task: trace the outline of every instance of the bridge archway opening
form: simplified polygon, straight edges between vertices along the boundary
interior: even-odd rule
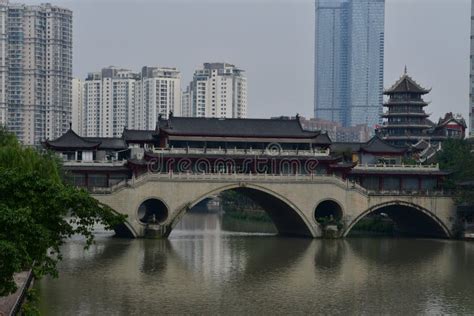
[[[319,223],[321,223],[328,220],[335,221],[337,222],[341,220],[343,216],[342,207],[336,202],[332,200],[324,200],[319,203],[316,208],[314,212],[314,216],[315,220]]]
[[[169,212],[167,206],[161,200],[154,198],[150,198],[141,203],[138,209],[137,216],[139,221],[144,224],[156,222],[154,223],[161,223],[165,222],[168,217]]]
[[[374,232],[374,230],[364,224],[364,229],[360,229],[364,219],[378,219],[380,225],[380,220],[386,224],[388,231],[384,231],[383,226],[380,232],[375,229],[375,232],[387,235],[392,235],[410,237],[448,238],[451,237],[448,230],[438,217],[427,210],[415,205],[400,203],[391,203],[389,204],[375,207],[367,211],[357,218],[346,230],[345,236],[362,235]],[[390,230],[390,222],[393,226]]]
[[[244,218],[248,218],[249,213],[245,214],[245,205],[238,204],[243,200],[251,200],[259,209],[265,213],[263,217],[268,217],[269,221],[265,222],[261,217],[254,222],[255,223],[262,219],[262,230],[258,231],[258,224],[251,228],[253,232],[276,232],[280,235],[289,236],[310,237],[314,236],[303,218],[296,209],[282,198],[263,189],[246,187],[233,187],[210,193],[213,196],[219,195],[221,198],[221,207],[224,212],[226,207],[235,207],[233,212],[237,215],[242,214]],[[224,206],[224,202],[221,195],[232,192],[236,193],[232,200],[237,204]],[[187,210],[194,212],[194,206],[200,205],[201,201],[208,199],[209,195],[201,198],[197,201],[190,204],[191,208]],[[271,222],[274,226],[273,230],[271,226]]]
[[[292,206],[281,198],[257,188],[241,187],[231,190],[245,196],[253,201],[269,216],[279,235],[289,236],[312,237],[312,233],[303,219]]]
[[[133,229],[131,228],[130,227],[128,223],[123,223],[114,227],[115,237],[122,238],[132,239],[137,237],[134,233]]]

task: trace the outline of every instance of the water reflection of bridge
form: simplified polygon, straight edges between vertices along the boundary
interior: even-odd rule
[[[203,224],[194,222],[195,231],[180,232],[171,236],[170,240],[148,240],[128,241],[119,239],[99,240],[85,256],[81,244],[68,245],[65,260],[60,267],[64,272],[59,280],[41,282],[41,291],[44,296],[50,295],[58,305],[68,301],[85,312],[93,314],[110,313],[116,314],[161,312],[166,313],[203,314],[213,312],[254,313],[264,308],[272,308],[282,313],[289,313],[296,308],[303,313],[380,314],[427,313],[447,304],[464,306],[466,312],[474,307],[468,296],[465,300],[457,294],[469,288],[470,281],[466,276],[474,259],[473,244],[438,240],[360,239],[322,241],[272,237],[265,238],[248,236],[224,235],[214,223],[205,223],[207,230],[198,229]],[[195,221],[195,217],[187,220]]]

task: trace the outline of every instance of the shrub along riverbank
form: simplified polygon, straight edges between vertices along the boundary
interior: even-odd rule
[[[351,233],[352,234],[358,235],[366,233],[372,234],[383,235],[395,235],[395,226],[394,222],[387,218],[383,216],[379,215],[374,215],[362,219],[352,228]]]

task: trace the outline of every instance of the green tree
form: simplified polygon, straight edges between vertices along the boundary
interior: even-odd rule
[[[62,181],[61,170],[58,159],[52,154],[40,152],[34,149],[21,146],[13,135],[0,128],[0,296],[13,292],[16,288],[13,278],[14,273],[31,269],[37,278],[46,275],[57,276],[56,264],[61,258],[60,248],[65,239],[75,234],[85,235],[88,247],[93,241],[93,228],[96,223],[102,223],[108,230],[124,221],[124,216],[117,215],[109,208],[91,197],[86,191],[74,188]]]
[[[451,139],[444,142],[442,146],[442,150],[437,157],[441,169],[450,171],[451,173],[445,184],[446,188],[453,191],[456,197],[456,201],[460,204],[465,204],[474,205],[474,186],[472,183],[474,180],[474,153],[470,145],[466,140],[458,139]]]

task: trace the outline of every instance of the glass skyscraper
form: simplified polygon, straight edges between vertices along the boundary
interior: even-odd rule
[[[315,117],[340,123],[344,126],[354,126],[358,124],[366,124],[372,128],[381,122],[383,95],[384,37],[384,16],[385,4],[384,0],[316,0],[315,47]]]

